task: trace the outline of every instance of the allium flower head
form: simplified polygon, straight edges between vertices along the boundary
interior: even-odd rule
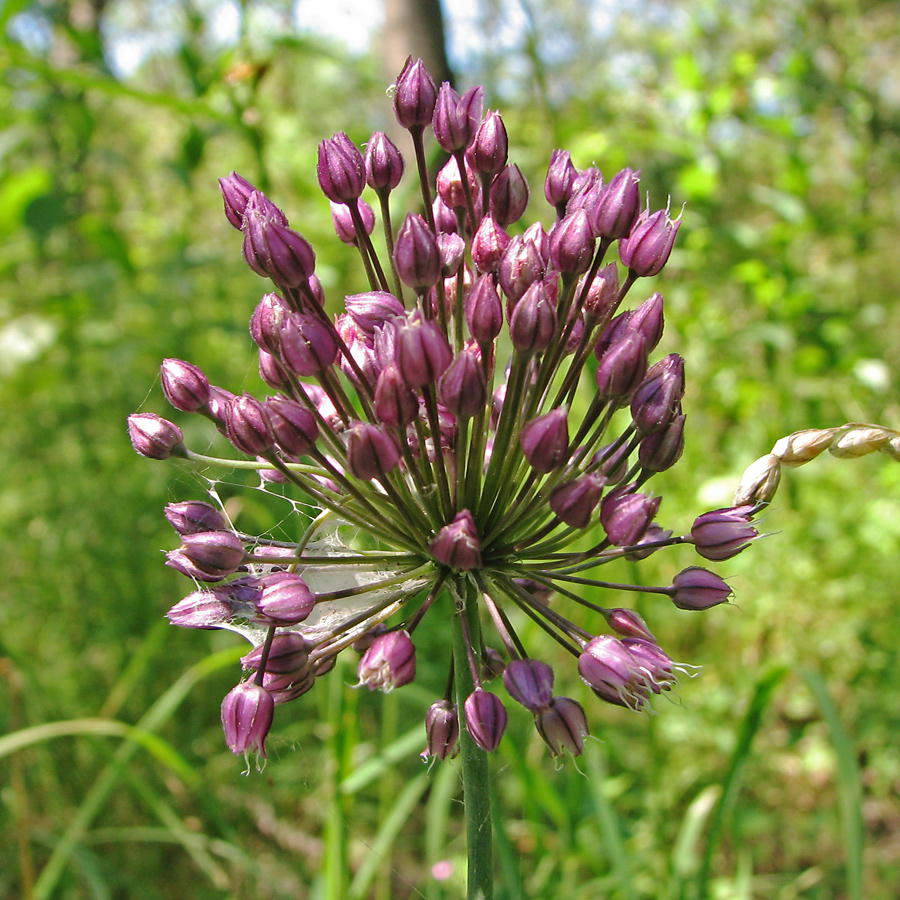
[[[168,358],[161,367],[164,394],[178,411],[206,416],[236,451],[229,460],[202,456],[188,449],[178,426],[149,412],[128,418],[135,451],[150,458],[185,457],[213,466],[259,469],[265,482],[322,511],[285,539],[239,532],[215,507],[201,501],[169,505],[166,514],[182,540],[166,562],[202,584],[168,612],[171,623],[194,628],[224,627],[244,634],[255,647],[241,662],[250,679],[231,691],[221,709],[228,745],[236,752],[263,751],[274,708],[300,698],[345,653],[360,652],[359,681],[373,689],[396,690],[416,678],[414,642],[418,628],[439,630],[452,684],[427,712],[427,755],[443,759],[454,753],[459,736],[490,752],[501,742],[509,718],[502,698],[481,683],[502,671],[506,694],[530,712],[552,755],[582,753],[587,715],[578,701],[553,694],[554,674],[516,632],[523,620],[535,621],[569,653],[583,681],[604,701],[639,711],[674,685],[679,669],[623,597],[635,590],[669,599],[678,609],[702,610],[728,601],[732,590],[716,573],[690,566],[661,588],[598,580],[596,569],[642,559],[675,543],[690,543],[708,560],[727,560],[757,537],[750,521],[766,500],[704,514],[680,537],[654,523],[662,498],[644,487],[650,477],[678,462],[684,439],[684,360],[676,353],[652,360],[664,328],[662,295],[626,303],[630,289],[665,266],[680,226],[666,211],[638,213],[639,173],[629,167],[606,178],[598,168],[578,170],[567,151],[553,151],[544,184],[549,222],[516,226],[529,201],[528,184],[508,157],[509,139],[499,113],[483,114],[480,87],[459,97],[447,84],[438,89],[420,61],[408,61],[392,93],[397,120],[410,133],[412,158],[378,132],[362,153],[342,131],[320,144],[317,175],[346,253],[359,253],[368,279],[343,299],[326,295],[315,275],[315,251],[272,201],[235,172],[221,180],[227,220],[242,232],[244,260],[266,281],[250,322],[262,376],[275,395],[260,399],[212,385],[194,364]],[[428,127],[452,158],[435,183],[420,182],[422,214],[390,208],[402,178],[427,172]],[[573,622],[566,608],[583,608]]]

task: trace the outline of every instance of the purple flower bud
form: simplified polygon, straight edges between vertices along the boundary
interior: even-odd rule
[[[631,311],[623,311],[608,323],[597,340],[594,347],[594,353],[598,362],[610,347],[630,336],[639,336],[629,331],[628,325],[631,315]]]
[[[358,241],[352,214],[348,205],[330,201],[332,219],[338,239],[351,246],[357,246]],[[375,215],[370,205],[363,200],[359,199],[355,201],[366,234],[371,235],[375,224]]]
[[[506,164],[508,153],[508,136],[505,126],[499,113],[495,111],[490,111],[478,127],[468,153],[467,158],[473,170],[479,174],[490,175],[496,175],[503,169]]]
[[[502,328],[503,320],[502,304],[491,275],[487,274],[482,276],[473,284],[466,297],[465,306],[466,319],[471,335],[479,344],[490,345],[499,334]]]
[[[652,214],[645,211],[638,217],[628,237],[619,241],[619,253],[621,261],[640,277],[650,277],[659,273],[669,258],[681,220],[672,221],[667,210],[660,210]]]
[[[674,417],[666,426],[643,437],[638,448],[638,458],[641,465],[645,470],[652,472],[662,472],[672,467],[681,457],[684,447],[684,428],[686,416],[682,414]]]
[[[572,354],[580,345],[584,334],[585,324],[583,313],[572,308],[569,315],[569,331],[564,348],[565,354]]]
[[[618,268],[615,263],[610,263],[597,274],[591,284],[584,302],[584,310],[586,314],[598,320],[605,318],[612,311],[619,292],[619,283]]]
[[[536,282],[541,281],[544,275],[544,263],[537,248],[533,242],[517,235],[511,240],[502,257],[497,272],[499,284],[509,301],[514,304],[520,300],[530,286]]]
[[[684,359],[677,354],[671,354],[652,366],[648,371],[644,380],[634,393],[631,400],[631,411],[634,424],[639,431],[645,434],[664,427],[680,412],[680,401],[684,393]]]
[[[184,598],[171,608],[166,615],[171,624],[183,627],[202,629],[215,629],[232,617],[234,613],[230,604],[217,591],[195,591]]]
[[[318,147],[317,174],[320,187],[327,198],[336,203],[348,203],[359,198],[365,185],[365,168],[362,155],[345,132],[336,132],[332,139],[322,141]]]
[[[272,697],[276,706],[293,700],[307,692],[314,686],[316,674],[311,666],[306,666],[301,672],[281,675],[268,672],[264,673],[262,686]]]
[[[662,296],[659,292],[655,293],[631,313],[628,319],[628,331],[640,333],[645,339],[648,353],[652,352],[659,342],[663,334],[664,324],[663,308],[664,302]]]
[[[659,507],[661,501],[660,497],[651,498],[647,495],[635,492],[633,484],[617,489],[609,494],[601,504],[600,520],[610,542],[619,547],[630,546],[637,543],[649,526]]]
[[[209,399],[209,383],[206,377],[198,367],[181,360],[169,358],[164,360],[161,366],[161,378],[164,394],[173,407],[184,412],[194,412],[204,407]]]
[[[295,625],[305,620],[315,607],[315,596],[300,576],[289,572],[278,572],[265,576],[262,580],[262,590],[256,605],[259,620],[266,624],[281,626]]]
[[[621,608],[616,608],[611,610],[607,618],[608,625],[623,637],[632,637],[643,638],[650,641],[656,641],[643,619],[633,610]]]
[[[501,225],[505,226],[518,221],[526,211],[530,194],[528,184],[517,165],[505,166],[494,179],[491,185],[489,195],[489,207],[491,216]]]
[[[438,233],[456,233],[458,230],[458,223],[454,210],[443,201],[438,195],[433,202],[432,209],[435,222],[435,226]]]
[[[467,730],[477,745],[488,752],[493,752],[498,746],[507,727],[508,715],[500,699],[495,695],[478,687],[466,700],[464,706],[466,725]]]
[[[631,561],[638,561],[647,558],[663,546],[667,546],[673,531],[664,529],[656,523],[651,523],[637,542],[623,557]]]
[[[459,234],[442,232],[437,235],[437,240],[441,263],[441,273],[444,278],[456,277],[463,262],[466,248],[465,240]]]
[[[394,363],[383,369],[376,382],[373,406],[376,417],[381,424],[394,428],[404,428],[415,420],[418,413],[418,399],[403,379]]]
[[[297,457],[308,454],[312,449],[319,434],[319,428],[314,414],[296,401],[288,398],[276,397],[268,398],[265,405],[276,443],[286,452]]]
[[[750,524],[750,520],[757,507],[750,505],[712,510],[696,518],[691,529],[691,537],[699,554],[706,559],[713,561],[723,561],[735,556],[748,546],[758,535],[758,531]]]
[[[531,285],[513,310],[509,324],[510,340],[517,351],[524,353],[540,352],[547,349],[556,335],[557,329],[556,307],[550,295],[545,282],[537,282]]]
[[[372,690],[378,689],[386,693],[412,682],[415,678],[416,668],[415,648],[406,630],[388,632],[376,638],[360,660],[358,671],[360,685],[365,684]]]
[[[353,423],[347,432],[347,469],[356,477],[364,480],[382,477],[396,467],[400,458],[400,451],[392,436],[377,425],[357,421]]]
[[[245,394],[233,399],[226,409],[226,428],[229,440],[241,452],[254,456],[262,455],[272,448],[274,441],[274,435],[264,405],[252,396]]]
[[[398,328],[395,341],[395,362],[402,377],[409,387],[418,388],[435,382],[451,363],[453,354],[446,336],[434,322],[414,313],[406,323]]]
[[[224,202],[225,215],[234,228],[241,231],[244,212],[250,195],[257,190],[253,185],[233,170],[230,175],[218,179]],[[287,224],[286,218],[282,224]]]
[[[184,502],[172,503],[165,506],[164,514],[178,535],[190,534],[205,531],[220,531],[229,529],[228,521],[222,513],[210,504],[200,501],[188,501]]]
[[[624,238],[628,236],[638,215],[640,208],[639,173],[627,168],[616,174],[604,189],[591,209],[591,224],[595,234],[613,240]]]
[[[456,705],[447,700],[440,700],[432,704],[427,712],[425,721],[427,740],[426,750],[422,754],[423,760],[432,757],[443,760],[456,754],[459,735],[459,718]]]
[[[248,265],[258,274],[288,288],[295,288],[302,284],[313,274],[315,263],[315,254],[310,244],[303,237],[277,221],[271,209],[277,209],[258,192],[254,192],[249,198],[245,211],[242,229],[244,236],[242,254]]]
[[[184,457],[187,452],[183,442],[183,433],[175,424],[157,415],[150,413],[128,415],[127,419],[129,435],[133,448],[139,455],[153,459],[167,459],[172,456]]]
[[[534,714],[548,708],[551,702],[554,675],[550,666],[540,661],[531,659],[514,659],[504,668],[503,681],[511,697]]]
[[[564,214],[566,204],[570,196],[573,183],[577,173],[571,162],[569,151],[553,150],[545,182],[545,196],[549,203],[557,209],[559,215]]]
[[[604,481],[600,476],[587,474],[571,481],[558,485],[551,491],[549,502],[551,509],[560,520],[571,527],[584,528],[589,524],[594,510],[599,502],[602,492]]]
[[[261,349],[259,352],[259,361],[258,370],[261,378],[271,389],[279,391],[286,391],[290,389],[290,380],[286,371],[277,358]]]
[[[464,571],[482,568],[482,563],[479,534],[474,518],[469,510],[462,510],[451,522],[440,529],[430,546],[431,553],[436,561],[455,570]]]
[[[349,295],[345,298],[346,309],[358,327],[367,335],[373,336],[376,328],[384,325],[385,321],[405,314],[404,305],[392,294],[381,291],[369,291],[364,293]]]
[[[463,149],[472,142],[482,114],[482,104],[483,88],[479,86],[472,87],[460,98],[448,83],[444,82],[438,92],[433,118],[433,130],[438,144],[449,153]]]
[[[465,419],[471,418],[484,409],[487,401],[487,384],[484,369],[478,356],[472,351],[462,350],[445,371],[439,382],[439,397],[441,402],[450,413],[458,418]]]
[[[510,242],[509,236],[493,217],[489,215],[483,218],[473,238],[471,251],[473,260],[478,270],[482,273],[494,272],[498,269],[500,261]]]
[[[398,233],[394,249],[394,260],[400,277],[403,282],[416,290],[421,291],[436,284],[440,277],[440,256],[435,236],[423,218],[414,214],[408,214]]]
[[[532,242],[537,248],[546,267],[550,265],[550,243],[549,236],[542,226],[540,222],[535,222],[524,231],[523,238]]]
[[[640,335],[632,334],[613,342],[602,354],[595,375],[599,396],[605,400],[625,400],[640,386],[647,370],[647,350],[644,339]]]
[[[451,210],[463,210],[467,206],[462,174],[455,157],[451,157],[438,173],[436,180],[436,188],[438,196],[445,205]],[[474,200],[480,187],[473,173],[466,168],[465,175]],[[456,229],[456,218],[454,214],[454,232]]]
[[[587,211],[592,209],[596,204],[603,189],[603,179],[600,170],[595,167],[591,167],[577,172],[573,180],[569,198],[566,204],[566,214],[570,215],[579,209]],[[596,238],[596,234],[592,229],[592,233]]]
[[[674,577],[670,593],[674,604],[677,608],[685,610],[703,610],[728,601],[733,592],[724,580],[710,571],[700,567],[688,567]]]
[[[573,757],[582,755],[584,739],[589,733],[584,708],[576,701],[566,697],[554,697],[547,708],[542,710],[535,715],[535,725],[553,757],[561,756],[567,750]]]
[[[229,531],[213,531],[182,535],[182,545],[177,552],[181,554],[202,572],[216,579],[223,578],[234,573],[242,564],[246,556],[242,541],[237,535]]]
[[[593,457],[592,463],[598,467],[598,473],[604,477],[606,485],[613,485],[622,481],[627,473],[628,469],[628,442],[623,442],[617,446],[615,441],[600,449]]]
[[[273,356],[277,356],[280,352],[280,333],[286,319],[291,311],[283,299],[275,293],[267,293],[261,299],[250,319],[250,334],[255,343],[263,350]]]
[[[310,645],[299,633],[288,631],[276,633],[273,638],[266,661],[266,673],[297,676],[307,670]],[[246,671],[257,671],[262,661],[264,645],[259,645],[241,659],[241,667]]]
[[[228,407],[235,395],[223,388],[211,384],[210,389],[210,399],[208,405],[208,414],[220,429],[225,429],[225,419]]]
[[[585,647],[578,660],[578,672],[587,685],[600,697],[608,702],[638,711],[645,705],[649,692],[644,675],[637,661],[622,641],[611,635],[604,634],[593,638]]]
[[[407,129],[425,126],[431,123],[435,107],[437,92],[434,82],[421,59],[413,60],[409,57],[397,79],[394,89],[394,106],[397,119],[401,126]]]
[[[291,313],[285,321],[280,335],[281,357],[284,364],[294,373],[301,376],[307,376],[319,374],[333,364],[338,354],[338,344],[333,330],[324,322],[316,316],[300,313]]]
[[[557,408],[528,422],[522,429],[520,439],[524,455],[536,472],[546,474],[564,463],[568,458],[568,446],[567,409]]]
[[[340,314],[336,316],[335,325],[338,336],[348,350],[350,355],[363,374],[363,378],[367,384],[371,384],[377,379],[378,369],[375,358],[372,337],[364,333],[356,324],[352,317],[346,314]],[[343,353],[338,358],[338,365],[351,382],[356,386],[360,386],[360,380],[353,366]]]
[[[550,236],[550,253],[553,266],[563,274],[577,275],[585,272],[590,268],[594,247],[594,238],[586,212],[582,209],[578,209],[556,222]]]
[[[266,758],[265,739],[271,727],[274,714],[274,701],[266,690],[253,682],[246,682],[235,687],[225,697],[221,706],[221,717],[227,746],[234,754],[246,754],[254,752]]]
[[[370,138],[366,148],[364,160],[367,184],[376,191],[394,190],[398,185],[404,172],[404,160],[399,150],[384,132],[374,132]]]

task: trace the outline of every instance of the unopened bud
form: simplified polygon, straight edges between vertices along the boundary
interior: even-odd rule
[[[183,433],[175,424],[152,413],[131,414],[127,420],[130,440],[134,449],[139,455],[153,459],[167,459],[173,455],[182,457],[186,455],[186,449],[183,442]]]
[[[497,696],[481,688],[476,688],[464,703],[466,726],[467,730],[477,745],[488,752],[493,752],[498,746],[507,727],[508,715],[504,706]]]
[[[888,442],[892,433],[879,426],[863,425],[850,425],[840,429],[838,434],[829,447],[829,453],[838,458],[857,458],[879,450]]]
[[[808,429],[799,431],[778,440],[770,452],[779,459],[782,466],[789,468],[797,467],[810,461],[828,449],[839,430],[838,428]]]
[[[767,454],[754,462],[744,471],[734,495],[733,506],[770,502],[776,493],[780,478],[780,459],[775,454]]]
[[[257,753],[265,758],[265,739],[271,727],[274,713],[274,700],[265,689],[253,682],[247,682],[234,687],[224,699],[221,706],[221,718],[225,734],[226,743],[231,751],[236,754]]]
[[[358,671],[360,685],[365,684],[372,690],[378,689],[386,693],[412,682],[415,678],[416,666],[415,648],[407,631],[393,631],[376,638],[360,660]]]

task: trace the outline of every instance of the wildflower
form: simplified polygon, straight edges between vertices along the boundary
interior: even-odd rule
[[[817,437],[798,441],[749,475],[735,508],[705,513],[681,536],[654,523],[662,499],[642,489],[651,476],[676,464],[684,445],[684,360],[676,353],[650,360],[664,329],[663,298],[658,292],[629,309],[626,297],[638,279],[655,275],[665,266],[680,226],[665,210],[639,213],[639,173],[626,167],[607,182],[596,167],[578,171],[567,151],[554,150],[543,187],[556,221],[513,235],[506,230],[524,214],[530,191],[519,169],[508,161],[509,140],[499,113],[481,114],[482,90],[474,87],[460,98],[447,84],[438,89],[420,61],[407,62],[392,93],[397,120],[411,134],[415,165],[382,133],[373,134],[363,154],[342,131],[321,143],[316,174],[347,252],[360,254],[367,278],[333,320],[315,270],[316,252],[272,201],[236,172],[220,180],[227,220],[242,233],[244,259],[267,283],[249,322],[262,376],[275,395],[262,399],[212,386],[194,364],[169,358],[162,363],[163,393],[177,410],[210,418],[241,459],[216,459],[190,451],[178,426],[149,412],[128,418],[135,451],[150,458],[185,457],[208,465],[253,467],[322,510],[297,543],[238,532],[219,510],[202,501],[171,504],[165,512],[182,542],[166,562],[202,584],[168,612],[172,623],[195,628],[226,627],[245,634],[255,647],[241,662],[253,679],[231,690],[221,708],[227,743],[235,752],[263,751],[274,708],[301,697],[351,647],[360,651],[359,683],[388,692],[416,679],[414,631],[436,626],[446,638],[450,688],[426,713],[427,757],[452,756],[461,735],[485,751],[496,750],[508,725],[504,701],[482,684],[502,672],[507,694],[529,711],[551,754],[581,754],[588,729],[585,711],[574,699],[553,695],[554,672],[525,648],[508,612],[517,610],[540,623],[572,655],[583,680],[601,700],[638,711],[675,685],[678,670],[639,615],[616,601],[600,607],[582,593],[641,591],[668,597],[678,609],[702,610],[728,601],[732,590],[717,574],[689,566],[665,588],[598,580],[596,570],[624,559],[636,561],[677,543],[692,543],[703,558],[724,561],[757,537],[751,520],[774,489],[780,457],[786,466],[822,450]],[[419,184],[425,212],[399,217],[388,208],[404,173],[426,173],[426,130],[453,156],[434,183]],[[501,648],[485,647],[473,624],[482,610],[495,628]],[[595,615],[589,631],[566,618],[565,602],[583,605]],[[388,251],[380,252],[370,236],[379,217]],[[871,435],[845,452],[867,452],[881,437]],[[374,191],[378,215],[362,196]],[[574,399],[581,388],[592,395],[586,404]]]

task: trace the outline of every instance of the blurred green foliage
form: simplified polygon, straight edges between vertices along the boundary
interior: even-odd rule
[[[351,897],[459,897],[463,846],[456,774],[448,765],[420,778],[421,713],[439,690],[445,649],[432,634],[417,684],[385,699],[346,690],[353,673],[340,672],[278,716],[266,775],[243,778],[221,739],[217,705],[236,677],[232,635],[169,631],[161,616],[187,589],[159,556],[175,542],[160,513],[167,501],[202,496],[207,484],[188,468],[138,459],[126,441],[125,415],[138,409],[166,414],[156,372],[162,357],[188,358],[229,390],[261,390],[246,322],[263,287],[240,260],[239,239],[223,218],[214,178],[235,169],[268,191],[317,249],[318,270],[334,307],[362,282],[356,261],[336,239],[313,173],[317,142],[342,128],[358,143],[390,119],[377,57],[358,57],[295,32],[288,3],[7,2],[0,10],[0,104],[6,124],[0,137],[0,506],[8,589],[0,611],[4,732],[11,736],[44,723],[101,719],[143,724],[158,742],[131,743],[79,723],[73,736],[42,738],[3,757],[0,897],[323,898],[329,870],[344,868]],[[538,209],[544,167],[553,147],[570,147],[576,166],[639,167],[654,204],[687,205],[678,248],[658,288],[668,300],[664,350],[688,359],[688,442],[683,462],[657,480],[664,525],[685,530],[699,511],[726,504],[742,469],[789,431],[856,420],[899,424],[900,286],[900,25],[895,4],[856,0],[637,2],[618,9],[600,3],[481,0],[474,31],[452,32],[461,81],[485,83],[489,107],[501,109]],[[640,607],[672,657],[705,666],[655,718],[605,708],[586,697],[570,662],[548,653],[563,689],[584,701],[598,737],[582,765],[553,768],[525,715],[515,715],[497,759],[499,898],[892,898],[900,877],[900,664],[896,592],[900,526],[900,468],[878,454],[855,462],[824,458],[787,476],[766,523],[775,534],[718,571],[733,577],[738,606],[693,616],[646,602]],[[283,503],[220,485],[251,530],[288,511]],[[694,559],[686,549],[622,574],[660,584]],[[111,66],[115,48],[137,34],[143,60],[126,76]],[[239,19],[238,41],[219,41],[210,23],[226,5]],[[446,883],[428,876],[441,859],[457,864]],[[181,423],[198,449],[208,433],[189,420]]]

